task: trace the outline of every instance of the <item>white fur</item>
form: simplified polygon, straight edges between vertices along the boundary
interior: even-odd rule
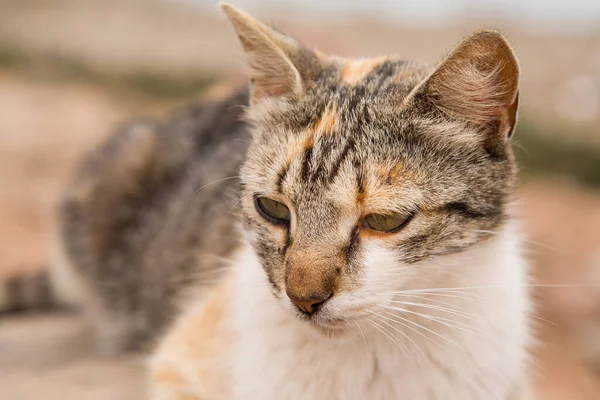
[[[233,399],[411,399],[508,400],[524,382],[529,342],[527,280],[525,264],[520,255],[518,237],[510,226],[495,236],[463,253],[441,257],[436,261],[400,268],[391,262],[384,250],[371,247],[362,288],[352,295],[335,297],[322,310],[334,315],[355,318],[350,308],[361,302],[370,309],[376,310],[374,301],[390,305],[389,300],[408,298],[386,295],[395,281],[399,285],[393,289],[442,288],[472,288],[455,290],[473,295],[445,292],[454,296],[430,297],[444,307],[455,307],[473,318],[461,319],[439,310],[415,307],[410,310],[461,322],[470,329],[455,329],[425,318],[415,319],[412,314],[395,312],[399,316],[419,323],[436,334],[420,328],[420,334],[398,325],[402,334],[376,319],[378,325],[387,328],[389,338],[374,328],[360,316],[349,326],[357,328],[338,338],[328,338],[305,321],[299,320],[290,310],[287,299],[277,300],[271,293],[263,271],[254,253],[249,249],[238,256],[233,324],[239,339],[233,350]],[[423,300],[408,299],[414,303]]]

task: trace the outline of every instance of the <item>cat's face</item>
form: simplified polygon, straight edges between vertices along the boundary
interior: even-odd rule
[[[353,321],[367,316],[370,310],[393,298],[393,291],[425,287],[449,272],[440,267],[445,257],[463,251],[489,237],[491,231],[503,224],[514,179],[514,164],[507,140],[514,126],[517,98],[518,69],[505,63],[515,58],[500,35],[486,31],[467,40],[435,70],[415,64],[391,59],[348,61],[313,53],[235,10],[228,10],[249,56],[254,72],[253,95],[248,117],[255,134],[242,170],[242,206],[246,233],[262,264],[272,294],[290,312],[327,332],[342,331]]]

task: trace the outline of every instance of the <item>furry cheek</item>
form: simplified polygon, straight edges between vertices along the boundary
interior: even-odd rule
[[[415,274],[414,268],[399,261],[400,258],[397,249],[381,243],[376,239],[364,242],[364,255],[363,268],[364,270],[359,291],[363,292],[363,297],[369,298],[369,303],[379,303],[393,297],[393,292],[409,286],[411,279]]]

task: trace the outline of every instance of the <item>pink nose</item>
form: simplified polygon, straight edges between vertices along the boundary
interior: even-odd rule
[[[321,292],[319,293],[315,293],[307,298],[299,298],[292,295],[288,292],[288,296],[293,303],[303,312],[310,315],[317,311],[333,294],[330,292]]]

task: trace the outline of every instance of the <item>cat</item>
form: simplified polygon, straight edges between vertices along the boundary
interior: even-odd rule
[[[523,399],[528,395],[529,348],[533,342],[529,318],[531,308],[527,272],[514,210],[516,167],[509,140],[517,123],[519,64],[511,47],[500,33],[484,29],[465,39],[435,67],[391,57],[348,59],[325,55],[265,25],[228,4],[221,3],[245,51],[251,73],[251,85],[217,101],[208,101],[189,107],[165,121],[140,121],[130,124],[89,155],[66,193],[61,212],[61,232],[52,273],[53,287],[63,302],[81,304],[97,329],[99,346],[108,352],[137,348],[158,339],[149,363],[150,397],[155,400],[248,399]]]
[[[151,361],[154,399],[206,398],[259,399],[508,399],[526,388],[527,347],[530,343],[526,265],[520,254],[519,235],[509,209],[515,185],[515,163],[508,143],[517,119],[519,66],[509,43],[497,32],[481,30],[465,40],[435,68],[391,58],[352,60],[326,56],[305,47],[226,4],[224,8],[245,50],[252,72],[250,104],[245,115],[253,135],[241,172],[241,212],[244,240],[233,256],[233,267],[211,293],[187,309],[161,343]]]

